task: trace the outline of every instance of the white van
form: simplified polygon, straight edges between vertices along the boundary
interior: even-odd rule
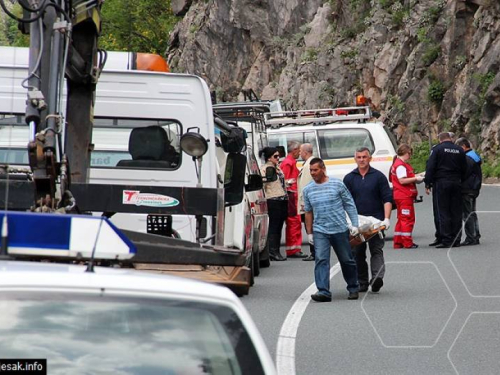
[[[360,147],[367,147],[372,153],[372,166],[388,176],[397,147],[395,138],[382,122],[374,121],[369,107],[348,107],[344,108],[292,111],[270,113],[265,115],[265,120],[268,127],[268,139],[271,146],[282,146],[286,148],[288,142],[295,141],[312,144],[314,156],[321,157],[325,163],[328,175],[342,180],[344,176],[357,167],[354,158],[355,150]],[[299,168],[303,162],[299,160]]]
[[[91,157],[90,184],[172,187],[190,188],[199,186],[200,181],[205,188],[223,189],[225,185],[224,174],[227,154],[218,152],[215,140],[215,128],[210,94],[205,81],[195,75],[136,71],[116,71],[104,69],[97,86],[94,116],[93,143],[94,147]],[[26,147],[29,131],[23,119],[26,105],[26,89],[20,84],[27,76],[27,49],[0,46],[0,162],[28,167]],[[205,216],[200,229],[194,216],[172,215],[173,228],[180,238],[193,242],[197,240],[196,233],[200,233],[202,241],[213,242],[216,237],[223,238],[223,245],[249,254],[247,266],[252,267],[250,256],[252,247],[252,235],[248,202],[244,200],[239,204],[222,208],[225,216],[224,222],[216,222],[214,217]],[[168,161],[144,167],[127,166],[127,161],[133,160],[129,142],[134,129],[145,129],[149,127],[159,127],[166,135],[170,155]],[[191,127],[208,141],[208,150],[204,157],[199,181],[197,177],[197,163],[180,149],[180,137]],[[145,232],[152,224],[150,215],[143,214],[117,213],[110,218],[119,228]],[[207,202],[199,201],[195,204],[202,205]],[[116,60],[110,52],[111,61]]]
[[[260,174],[260,167],[263,161],[258,156],[258,151],[268,145],[267,133],[264,121],[264,114],[274,110],[281,110],[281,105],[279,101],[269,101],[221,103],[214,104],[214,113],[223,119],[244,129],[247,135],[247,174]],[[252,218],[253,233],[253,248],[255,261],[259,260],[259,265],[267,268],[270,264],[269,252],[267,240],[268,236],[269,218],[268,214],[267,203],[263,189],[245,193],[250,205]],[[256,274],[260,273],[257,266],[254,266]]]

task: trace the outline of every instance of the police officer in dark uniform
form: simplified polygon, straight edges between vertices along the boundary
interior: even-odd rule
[[[461,183],[465,180],[467,172],[467,165],[463,149],[453,143],[449,133],[440,133],[438,137],[440,144],[433,148],[427,164],[425,179],[426,193],[429,194],[431,189],[433,190],[433,197],[436,201],[437,215],[439,223],[439,232],[441,243],[435,248],[441,248],[456,247],[460,246],[462,219],[462,202]]]

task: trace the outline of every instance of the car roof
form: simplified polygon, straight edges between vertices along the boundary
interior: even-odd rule
[[[237,298],[228,288],[195,280],[182,278],[174,276],[130,269],[122,268],[94,267],[94,272],[86,272],[86,266],[81,265],[17,261],[0,261],[0,291],[6,289],[33,288],[40,291],[52,289],[81,290],[100,290],[105,289],[109,291],[120,292],[126,291],[133,295],[153,293],[169,296],[181,296],[185,298],[230,304],[240,304]]]

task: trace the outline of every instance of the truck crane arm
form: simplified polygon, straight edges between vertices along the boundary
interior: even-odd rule
[[[106,52],[97,50],[97,42],[101,27],[100,12],[103,0],[84,1],[80,0],[18,0],[19,5],[23,8],[23,17],[17,17],[7,7],[4,0],[0,0],[0,5],[7,14],[19,22],[19,30],[30,35],[29,76],[23,83],[28,90],[25,120],[30,128],[30,141],[28,147],[29,163],[34,176],[36,211],[71,210],[74,204],[70,190],[71,181],[88,183],[88,169],[91,149],[92,120],[96,83],[106,59]],[[63,88],[65,76],[67,93],[66,111],[63,111]]]

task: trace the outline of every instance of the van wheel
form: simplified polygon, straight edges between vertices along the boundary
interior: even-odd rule
[[[257,251],[253,253],[252,261],[253,261],[254,276],[256,276],[256,277],[260,275],[260,254],[258,250]]]
[[[269,239],[267,239],[265,248],[264,249],[260,255],[259,264],[261,268],[266,268],[270,267],[269,247]]]

